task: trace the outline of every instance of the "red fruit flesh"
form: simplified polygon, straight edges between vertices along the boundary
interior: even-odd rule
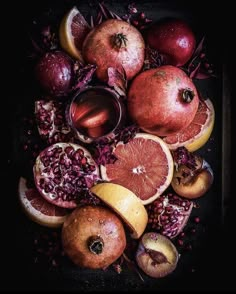
[[[150,47],[157,50],[163,57],[165,63],[170,65],[181,66],[188,62],[192,55],[195,49],[196,42],[195,37],[191,29],[187,23],[181,20],[175,19],[168,19],[158,23],[153,24],[148,30],[146,40]]]
[[[172,66],[161,66],[158,68],[145,71],[138,75],[132,82],[128,95],[128,109],[131,119],[143,130],[149,133],[159,136],[166,136],[180,131],[191,123],[197,111],[199,102],[198,94],[195,86],[190,78],[179,68]]]
[[[73,38],[74,36],[74,41],[76,48],[80,50],[82,49],[82,45],[85,38],[89,32],[90,30],[90,28],[88,24],[81,13],[78,10],[78,12],[73,18],[71,25],[71,31]]]

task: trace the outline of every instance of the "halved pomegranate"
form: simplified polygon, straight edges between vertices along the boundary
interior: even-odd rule
[[[40,153],[36,160],[33,171],[34,171],[35,183],[39,191],[46,200],[58,206],[68,208],[74,208],[78,205],[81,198],[93,185],[98,179],[99,170],[89,151],[80,145],[69,143],[57,143],[50,146]]]

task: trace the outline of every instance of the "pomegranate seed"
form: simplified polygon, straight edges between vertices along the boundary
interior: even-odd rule
[[[182,231],[180,234],[180,237],[184,237],[185,235],[184,231],[183,233]]]
[[[185,247],[186,250],[191,251],[192,250],[192,246],[193,245],[189,244]]]
[[[179,239],[177,241],[178,245],[183,246],[184,242],[183,240]]]
[[[199,217],[195,217],[194,220],[195,223],[199,223],[200,222],[200,218]]]
[[[140,15],[140,19],[145,19],[145,13],[143,11]]]
[[[196,233],[196,229],[192,228],[194,229],[191,229],[191,233],[195,234]]]
[[[153,21],[151,19],[145,18],[145,23],[151,23]]]
[[[132,23],[134,26],[138,26],[139,24],[140,23],[136,20],[133,20]]]
[[[81,164],[83,165],[87,163],[87,158],[85,156],[83,159],[82,157]]]
[[[23,148],[26,152],[28,149],[28,145],[24,145]]]

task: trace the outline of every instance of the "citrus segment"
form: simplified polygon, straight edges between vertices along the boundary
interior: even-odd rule
[[[214,107],[210,99],[204,100],[199,100],[199,104],[197,112],[191,124],[186,128],[179,132],[173,135],[168,136],[163,139],[168,146],[172,150],[176,149],[179,147],[183,146],[187,148],[191,152],[195,151],[202,147],[208,140],[212,132],[214,124],[215,116]]]
[[[81,50],[83,42],[86,36],[90,30],[90,27],[86,21],[83,16],[76,7],[73,7],[64,17],[60,25],[59,31],[59,35],[60,43],[63,49],[69,54],[76,59],[83,61],[83,59],[81,54]]]
[[[153,201],[162,194],[169,185],[172,179],[173,173],[173,160],[170,152],[166,144],[159,137],[152,135],[143,133],[139,133],[131,140],[127,144],[119,143],[114,150],[113,153],[117,159],[113,164],[106,164],[105,166],[101,166],[101,173],[103,179],[123,186],[130,190],[141,199],[142,203],[145,205]]]
[[[24,178],[20,178],[19,183],[18,189],[19,195],[19,199],[22,207],[24,211],[28,217],[37,223],[44,226],[51,227],[60,227],[64,222],[68,213],[68,210],[56,206],[46,201],[39,193],[36,188],[32,188],[28,189],[26,185],[26,181]]]
[[[110,207],[119,215],[132,231],[131,238],[138,239],[142,235],[146,227],[148,219],[147,211],[138,197],[131,191],[122,186],[116,184],[110,183],[101,183],[92,187],[91,190],[92,192]]]

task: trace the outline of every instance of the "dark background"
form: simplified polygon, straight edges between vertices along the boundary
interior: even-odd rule
[[[7,158],[7,173],[4,173],[3,182],[7,192],[3,193],[3,218],[1,242],[3,246],[1,253],[1,259],[4,272],[0,288],[10,290],[30,289],[77,290],[109,290],[114,289],[118,290],[188,289],[230,289],[235,288],[233,281],[233,272],[229,268],[233,261],[235,247],[232,240],[232,209],[233,201],[231,196],[232,190],[231,186],[232,182],[230,145],[232,120],[231,121],[232,109],[229,105],[230,98],[236,93],[233,87],[233,50],[230,39],[232,29],[231,24],[231,17],[232,9],[228,6],[216,3],[212,6],[206,7],[205,1],[141,1],[136,1],[138,8],[146,13],[150,18],[157,19],[164,16],[178,16],[187,20],[193,28],[198,38],[206,34],[207,46],[211,60],[216,66],[218,78],[198,84],[203,92],[211,95],[216,111],[216,123],[211,141],[200,152],[211,164],[215,173],[215,181],[210,191],[206,197],[200,200],[201,208],[200,212],[206,232],[201,234],[203,228],[200,229],[199,240],[192,254],[184,257],[175,273],[165,279],[157,280],[145,278],[146,283],[142,283],[133,272],[127,270],[120,276],[111,271],[106,273],[101,272],[81,271],[67,263],[63,269],[55,271],[39,266],[35,266],[32,260],[32,250],[31,237],[32,231],[38,229],[37,225],[31,224],[20,211],[17,200],[17,181],[24,163],[22,153],[19,147],[20,119],[23,114],[30,110],[36,95],[32,80],[32,73],[28,71],[28,58],[26,53],[29,45],[28,32],[33,18],[51,9],[60,17],[76,3],[83,14],[88,17],[88,6],[87,1],[18,1],[10,6],[11,14],[6,39],[3,43],[11,64],[6,66],[6,80],[7,93],[5,97],[7,105],[7,123],[3,124],[9,139],[6,146]],[[104,1],[117,14],[123,14],[125,7],[129,1]],[[197,270],[193,274],[191,270],[192,263]],[[206,152],[210,148],[212,152]]]

